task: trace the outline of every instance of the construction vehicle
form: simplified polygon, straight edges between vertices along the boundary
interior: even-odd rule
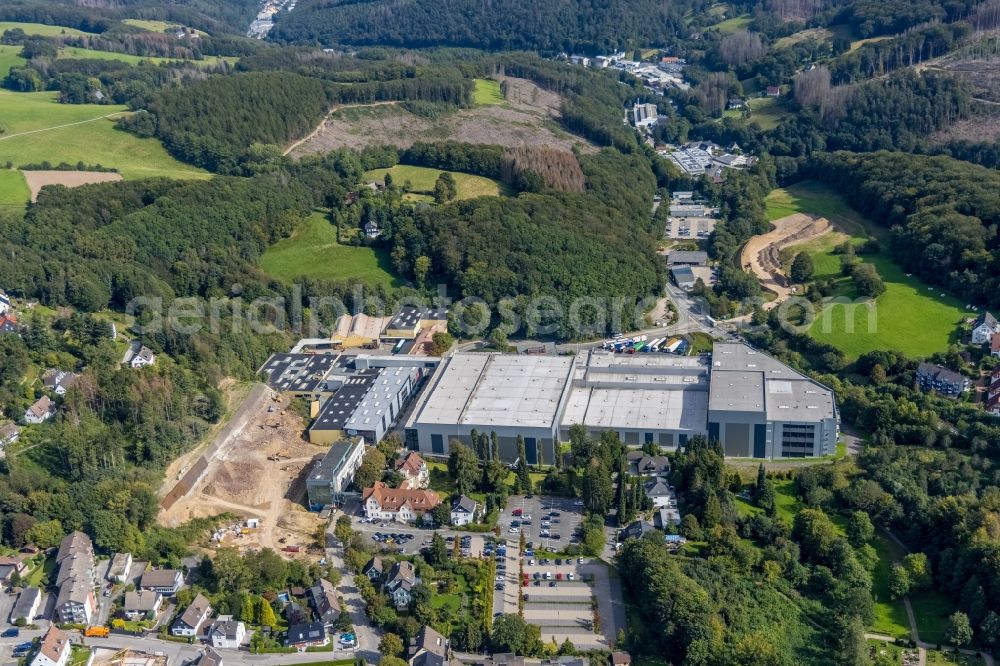
[[[108,627],[103,625],[93,625],[84,629],[83,635],[86,637],[106,637],[109,635],[110,631]]]
[[[290,458],[287,450],[286,450],[268,456],[267,459],[271,461],[276,461],[289,460]]]

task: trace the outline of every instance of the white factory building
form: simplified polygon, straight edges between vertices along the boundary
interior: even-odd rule
[[[685,444],[689,437],[701,433],[720,440],[729,456],[771,458],[826,455],[835,451],[838,419],[831,391],[764,354],[738,343],[717,343],[712,356],[687,357],[660,353],[615,354],[597,349],[574,356],[548,356],[459,353],[443,360],[416,404],[406,424],[406,446],[431,455],[447,455],[451,439],[469,443],[471,432],[498,433],[501,460],[511,462],[518,458],[516,436],[523,436],[529,464],[552,464],[558,441],[567,441],[570,427],[582,423],[593,436],[612,430],[630,447],[653,441],[669,451]]]

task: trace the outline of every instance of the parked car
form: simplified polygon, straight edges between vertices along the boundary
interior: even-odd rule
[[[5,638],[19,637],[19,628],[15,627],[9,627],[0,634],[0,637]]]

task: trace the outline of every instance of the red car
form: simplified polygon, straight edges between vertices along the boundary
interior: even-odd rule
[[[513,516],[521,516],[523,512],[523,509],[518,508],[513,510],[512,513]]]

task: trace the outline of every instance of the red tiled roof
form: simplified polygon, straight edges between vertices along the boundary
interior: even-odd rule
[[[404,474],[413,475],[419,474],[424,463],[423,458],[416,452],[412,451],[396,462],[396,469]]]
[[[374,486],[364,490],[362,499],[365,503],[370,497],[374,497],[384,511],[397,511],[407,504],[415,511],[428,511],[433,509],[441,503],[441,499],[436,492],[428,490],[403,488],[394,489],[381,482],[376,482]]]

